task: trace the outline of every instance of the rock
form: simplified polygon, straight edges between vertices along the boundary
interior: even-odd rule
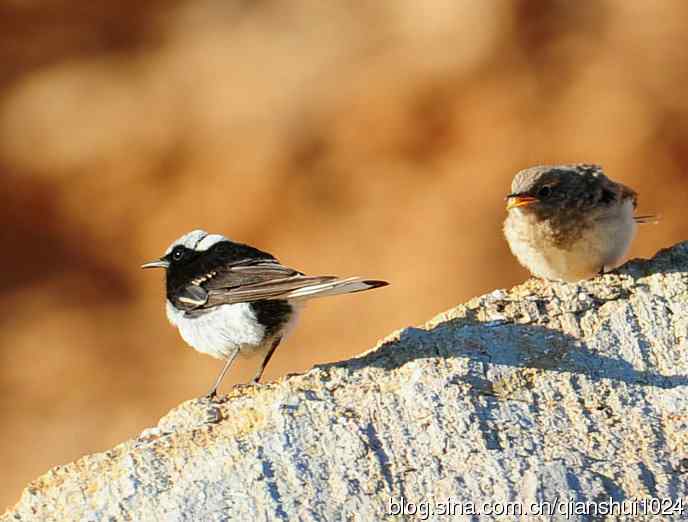
[[[195,399],[179,405],[154,427],[106,452],[55,468],[29,485],[18,503],[1,520],[382,520],[399,512],[437,520],[448,506],[456,516],[483,513],[481,520],[563,520],[568,509],[572,520],[604,519],[605,502],[619,502],[614,519],[688,520],[688,359],[686,352],[688,324],[688,243],[682,243],[648,261],[633,261],[617,271],[577,285],[530,280],[508,291],[498,290],[439,315],[423,327],[405,329],[356,359],[314,368],[310,372],[264,385],[235,388],[221,405]],[[535,509],[550,510],[551,516],[536,518]]]

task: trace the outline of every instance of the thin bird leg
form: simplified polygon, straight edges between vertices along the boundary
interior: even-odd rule
[[[251,382],[254,384],[259,384],[260,380],[265,369],[275,351],[277,347],[280,343],[282,338],[278,337],[273,343],[262,362],[259,368]]]
[[[221,383],[225,375],[231,366],[239,351],[237,348],[232,355],[228,357],[224,366],[211,389],[205,396],[207,399],[212,400],[217,396],[217,390]]]

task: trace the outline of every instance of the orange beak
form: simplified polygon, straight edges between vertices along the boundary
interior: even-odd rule
[[[509,210],[516,208],[528,206],[538,201],[538,199],[532,196],[514,194],[507,196],[507,204],[506,209]]]

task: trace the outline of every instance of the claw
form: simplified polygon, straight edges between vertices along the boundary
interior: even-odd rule
[[[218,395],[215,389],[211,391],[204,395],[198,398],[201,401],[208,402],[212,404],[218,404],[223,403],[227,400],[227,395]]]

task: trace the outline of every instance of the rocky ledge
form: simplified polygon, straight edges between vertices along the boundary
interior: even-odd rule
[[[192,399],[173,410],[154,427],[108,451],[53,469],[27,486],[18,504],[0,520],[168,520],[381,520],[402,517],[440,521],[447,512],[465,520],[558,520],[575,510],[568,520],[602,520],[604,508],[626,510],[612,519],[688,520],[688,276],[688,242],[659,253],[652,261],[632,261],[617,271],[577,285],[532,280],[508,291],[498,290],[441,314],[422,327],[407,328],[382,341],[375,349],[351,360],[316,367],[304,375],[292,376],[271,384],[236,388],[220,405]]]

